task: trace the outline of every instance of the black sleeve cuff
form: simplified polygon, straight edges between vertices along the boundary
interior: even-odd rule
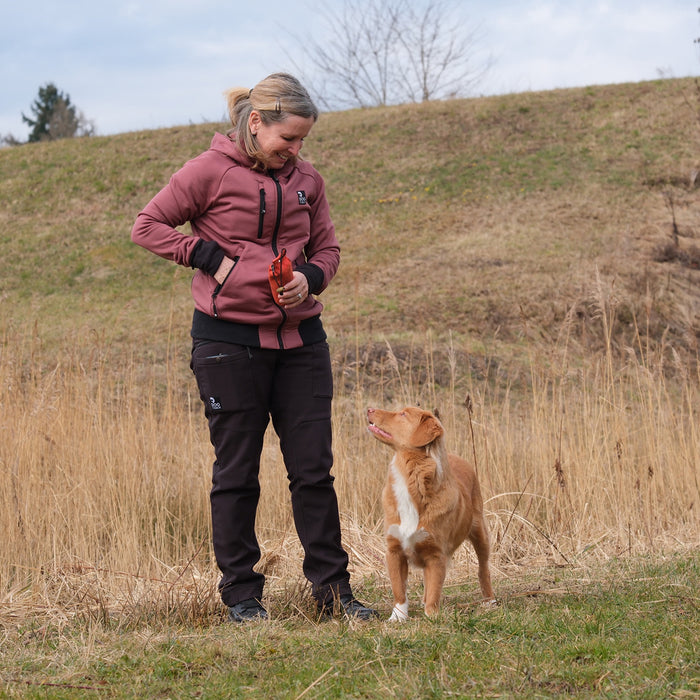
[[[296,270],[304,274],[307,279],[309,288],[309,293],[313,294],[317,294],[322,290],[324,279],[324,273],[320,268],[312,263],[306,262],[296,268]]]
[[[225,255],[224,250],[215,241],[207,241],[200,239],[194,248],[190,258],[190,266],[194,269],[200,269],[212,276],[216,273]]]

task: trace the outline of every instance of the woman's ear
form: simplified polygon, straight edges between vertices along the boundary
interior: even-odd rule
[[[259,112],[256,110],[252,110],[249,116],[248,123],[249,129],[252,135],[256,135],[258,131],[259,127],[262,122]]]

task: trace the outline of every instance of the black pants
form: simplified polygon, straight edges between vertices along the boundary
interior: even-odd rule
[[[329,602],[333,597],[350,592],[347,555],[342,546],[337,499],[330,470],[332,466],[331,423],[332,377],[328,347],[326,342],[291,350],[268,350],[226,343],[194,340],[191,363],[208,419],[211,441],[215,450],[211,497],[214,554],[223,575],[219,587],[223,603],[230,606],[250,597],[262,598],[265,577],[253,569],[261,557],[255,530],[255,520],[260,491],[259,470],[264,435],[271,416],[278,437],[287,472],[295,526],[304,550],[303,572],[312,585],[312,594],[320,602]]]

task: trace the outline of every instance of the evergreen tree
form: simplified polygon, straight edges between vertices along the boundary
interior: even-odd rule
[[[79,118],[76,114],[76,109],[70,102],[70,96],[62,94],[53,83],[48,83],[44,86],[39,88],[38,95],[31,107],[33,119],[22,114],[22,120],[32,128],[28,138],[28,142],[36,142],[46,140],[53,140],[61,138],[69,138],[75,136],[80,126]]]

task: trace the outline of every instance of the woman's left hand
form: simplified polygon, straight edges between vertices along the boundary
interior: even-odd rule
[[[285,308],[293,308],[299,305],[309,296],[308,281],[305,275],[299,271],[294,271],[292,281],[284,285],[283,290],[279,292],[280,302]]]

